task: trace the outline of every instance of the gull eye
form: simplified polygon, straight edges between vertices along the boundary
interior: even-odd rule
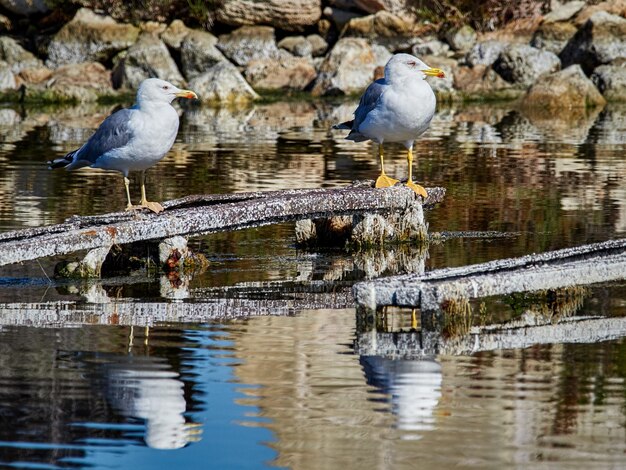
[[[167,85],[165,85],[161,88],[163,88],[163,90],[169,90],[170,87]]]
[[[409,61],[408,63],[407,61],[407,65],[411,66],[409,67],[414,67],[416,66],[416,62],[414,61]]]

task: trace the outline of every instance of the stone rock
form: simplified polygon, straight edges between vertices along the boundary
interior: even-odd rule
[[[329,4],[335,7],[353,11],[361,11],[368,14],[373,14],[379,11],[383,10],[405,18],[412,17],[412,8],[415,4],[415,2],[411,0],[329,0]]]
[[[558,55],[563,49],[568,42],[576,33],[578,29],[572,23],[566,22],[543,22],[534,34],[530,44],[532,46],[539,49],[543,49]]]
[[[383,10],[371,15],[363,17],[358,17],[350,19],[341,32],[341,37],[361,37],[369,39],[370,42],[383,45],[392,51],[396,51],[410,48],[415,42],[419,40],[414,31],[414,24],[403,19],[393,14]]]
[[[311,93],[316,96],[338,94],[347,94],[360,92],[371,83],[376,67],[384,66],[392,55],[387,51],[386,58],[383,51],[373,48],[365,38],[341,38],[326,57],[321,67]]]
[[[48,12],[49,8],[46,0],[0,0],[0,6],[13,13],[22,16],[29,16]]]
[[[295,57],[284,51],[278,59],[261,59],[250,61],[244,73],[246,80],[251,84],[253,88],[264,89],[291,89],[304,90],[315,78],[317,73],[315,68],[309,59],[301,57]]]
[[[257,94],[249,85],[235,66],[227,61],[223,61],[214,65],[203,74],[191,80],[189,85],[198,95],[201,100],[207,102],[238,102],[254,100],[260,98]]]
[[[146,21],[139,24],[139,27],[141,34],[147,34],[160,35],[164,33],[167,29],[167,25],[163,23],[155,21]]]
[[[614,63],[598,66],[590,77],[592,81],[607,100],[612,101],[626,101],[626,60],[622,60]]]
[[[454,28],[446,33],[445,38],[448,43],[453,50],[462,52],[466,52],[477,42],[477,34],[475,30],[468,25],[465,25],[459,28]]]
[[[89,102],[97,101],[99,97],[115,94],[111,81],[111,72],[98,62],[86,62],[88,63],[73,64],[62,66],[53,71],[52,77],[43,84],[26,87],[25,99],[32,100],[68,101]]]
[[[113,83],[116,88],[125,88],[136,89],[143,80],[154,77],[163,79],[181,87],[185,82],[177,66],[164,43],[156,36],[147,34],[141,36],[139,40],[130,48],[119,56],[113,71]]]
[[[133,45],[137,39],[140,31],[137,27],[127,24],[120,24],[110,17],[99,15],[88,9],[82,7],[70,22],[64,25],[51,41],[48,47],[48,59],[46,64],[53,69],[64,64],[79,63],[89,61],[108,61],[117,53]]]
[[[35,68],[26,68],[20,71],[19,76],[25,83],[30,84],[37,84],[45,81],[51,78],[53,74],[53,71],[46,67],[43,66]]]
[[[217,21],[233,26],[260,25],[267,25],[290,31],[301,31],[310,26],[315,25],[321,17],[321,0],[292,0],[288,1],[280,0],[222,0],[216,10],[215,15]]]
[[[495,63],[493,65],[494,70],[507,81],[522,86],[528,86],[535,82],[538,77],[544,74],[554,72],[560,69],[560,63],[559,59],[555,54],[529,46],[514,44],[502,51]]]
[[[191,30],[185,25],[183,21],[176,19],[171,23],[161,35],[161,40],[170,48],[175,50],[179,50],[183,41],[188,34]]]
[[[505,50],[508,46],[508,44],[504,42],[496,40],[487,40],[476,43],[467,54],[464,61],[470,66],[483,65],[490,66],[497,60],[501,52]]]
[[[207,32],[199,30],[191,30],[187,35],[180,46],[182,71],[185,77],[189,80],[204,73],[207,69],[219,62],[227,60],[216,46],[217,42],[217,38],[213,35]]]
[[[9,64],[3,61],[0,61],[0,92],[8,90],[14,90],[18,88],[18,81],[16,75],[12,72]]]
[[[544,23],[557,22],[561,22],[569,20],[574,16],[584,7],[586,2],[581,0],[575,0],[563,4],[558,6],[549,13],[544,16]]]
[[[10,19],[4,15],[0,14],[0,33],[3,33],[11,31],[14,28]]]
[[[319,57],[323,56],[326,52],[328,48],[328,44],[326,40],[321,36],[317,34],[312,34],[306,37],[311,45],[312,49],[311,53],[312,53],[313,57]]]
[[[439,40],[432,36],[428,36],[423,38],[419,38],[418,42],[412,46],[411,51],[414,56],[421,57],[426,55],[443,56],[447,56],[450,51],[449,45]]]
[[[23,70],[27,68],[38,68],[43,66],[43,62],[34,55],[25,49],[15,40],[7,36],[2,36],[0,39],[0,61],[6,62],[14,74],[18,74]]]
[[[515,98],[521,94],[521,90],[515,89],[489,66],[482,64],[477,64],[472,67],[465,66],[461,66],[456,69],[454,75],[454,86],[464,97],[469,99],[492,98],[510,99]]]
[[[574,23],[579,27],[583,25],[596,13],[600,11],[604,11],[611,14],[626,17],[626,0],[609,0],[594,4],[590,2],[574,17]]]
[[[590,74],[594,68],[602,64],[606,64],[620,58],[626,58],[626,19],[606,12],[601,11],[594,14],[590,18],[569,41],[561,53],[560,57],[564,67],[574,64],[580,64],[586,74]]]
[[[279,51],[276,44],[274,33],[274,28],[263,26],[245,26],[236,30],[229,34],[219,36],[217,47],[228,59],[237,65],[245,67],[249,61],[257,59],[275,59],[279,57]]]
[[[579,65],[573,65],[565,69],[545,76],[531,87],[523,98],[522,105],[526,107],[540,107],[548,112],[557,112],[562,113],[574,108],[588,108],[606,105],[606,100],[590,80],[586,76]]]
[[[308,57],[312,56],[312,46],[310,42],[303,36],[289,36],[282,39],[277,45],[278,47],[287,51],[295,56],[302,57]]]

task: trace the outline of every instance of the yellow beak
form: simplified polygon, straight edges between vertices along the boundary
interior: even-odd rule
[[[177,97],[178,97],[190,99],[198,99],[198,98],[195,92],[188,90],[182,90],[175,95]]]
[[[445,74],[442,69],[434,68],[428,68],[430,69],[422,70],[422,71],[425,75],[430,76],[432,76],[440,78],[445,78]]]

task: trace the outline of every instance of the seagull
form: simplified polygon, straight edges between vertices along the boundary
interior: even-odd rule
[[[117,111],[104,120],[97,130],[84,145],[61,158],[48,162],[49,169],[62,168],[72,170],[87,167],[118,171],[123,174],[128,204],[126,210],[133,210],[141,208],[147,208],[156,213],[163,211],[163,207],[158,202],[150,202],[146,199],[145,180],[145,171],[161,160],[168,152],[172,146],[176,137],[179,125],[179,116],[176,110],[171,106],[171,102],[177,97],[197,100],[197,95],[192,91],[180,89],[168,82],[157,78],[150,78],[143,81],[138,88],[135,104],[130,108]],[[131,171],[140,171],[141,179],[141,201],[137,207],[131,203],[128,174]]]
[[[436,106],[436,98],[432,89],[425,79],[428,75],[443,78],[446,74],[440,69],[430,67],[413,55],[402,53],[393,56],[387,63],[384,70],[384,78],[379,79],[370,84],[360,99],[359,105],[354,113],[354,119],[332,126],[336,129],[350,129],[347,139],[357,142],[372,140],[379,144],[379,152],[381,172],[375,183],[377,188],[394,186],[399,181],[386,175],[384,169],[383,142],[401,142],[407,148],[408,172],[407,186],[423,197],[427,198],[427,192],[423,187],[414,183],[412,179],[413,144],[416,139],[427,130],[434,115]]]

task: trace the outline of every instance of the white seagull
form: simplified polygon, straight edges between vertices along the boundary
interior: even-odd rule
[[[357,142],[372,140],[379,144],[379,154],[382,172],[376,181],[376,188],[394,186],[399,181],[386,175],[384,169],[383,142],[402,142],[407,149],[408,171],[407,185],[426,199],[427,194],[424,188],[414,183],[412,179],[413,144],[416,139],[428,129],[436,107],[436,98],[432,89],[426,80],[426,76],[445,77],[444,72],[440,69],[430,67],[416,57],[409,54],[401,53],[393,56],[386,64],[383,78],[372,82],[361,97],[359,105],[354,113],[354,119],[334,126],[337,129],[350,129],[347,139]]]
[[[151,78],[145,80],[140,84],[136,97],[136,103],[130,108],[117,111],[104,120],[96,131],[82,147],[69,153],[65,157],[48,162],[50,169],[61,168],[72,170],[87,167],[119,171],[123,174],[128,203],[126,211],[144,207],[156,213],[163,211],[163,207],[158,202],[150,202],[146,199],[145,182],[145,171],[161,160],[171,148],[178,132],[179,118],[177,111],[171,106],[171,102],[177,97],[197,99],[197,95],[192,91],[180,89],[168,82],[160,79]],[[128,174],[131,171],[141,171],[141,201],[139,206],[135,206],[131,203]]]

